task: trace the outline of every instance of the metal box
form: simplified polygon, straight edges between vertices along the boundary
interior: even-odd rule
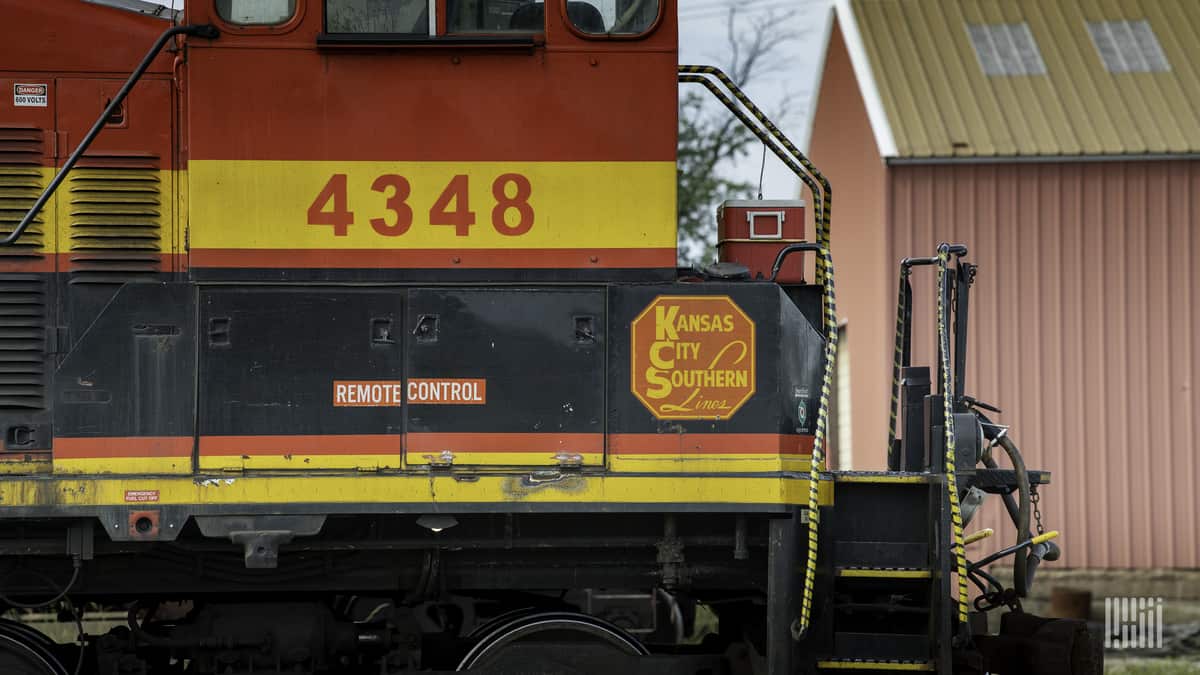
[[[805,224],[805,203],[801,200],[728,200],[718,208],[718,256],[720,261],[738,263],[747,267],[754,278],[769,278],[775,258],[783,246],[803,240]],[[778,276],[779,283],[799,283],[803,274],[801,256],[791,256]]]

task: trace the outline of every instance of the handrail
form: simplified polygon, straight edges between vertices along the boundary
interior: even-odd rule
[[[83,139],[19,223],[9,235],[0,241],[0,246],[9,246],[14,244],[35,219],[75,165],[98,135],[112,114],[118,110],[132,89],[170,39],[181,34],[213,39],[219,36],[217,28],[211,25],[185,25],[171,27],[162,33],[118,92],[112,99]]]
[[[795,252],[810,251],[818,253],[822,253],[822,248],[818,243],[804,242],[798,242],[784,247],[778,253],[774,262],[769,280],[775,282],[785,260],[787,256]]]
[[[822,316],[825,335],[825,359],[814,443],[809,466],[808,525],[807,532],[808,546],[802,592],[800,613],[791,626],[792,638],[798,641],[806,638],[810,627],[817,562],[818,534],[820,514],[818,493],[827,435],[829,406],[831,402],[838,334],[832,258],[830,248],[830,219],[832,207],[832,193],[829,181],[762,111],[727,74],[715,67],[683,65],[678,68],[680,83],[696,83],[704,86],[809,188],[814,198],[816,242],[792,245],[781,250],[772,272],[773,281],[786,255],[799,250],[812,250],[816,252],[816,283],[823,288]],[[717,86],[717,81],[736,98],[737,104]]]
[[[817,242],[828,252],[830,248],[830,227],[832,204],[832,191],[829,181],[727,74],[720,69],[712,66],[682,65],[678,68],[680,82],[702,84],[708,89],[745,125],[808,186],[814,197],[816,213]],[[787,152],[794,161],[789,161],[775,145],[763,138],[763,133],[724,95],[708,77],[714,78],[730,92],[737,100]],[[832,260],[827,255],[817,257],[817,284],[822,283],[827,267],[831,266]],[[803,167],[803,172],[796,166],[797,162]]]
[[[944,473],[950,517],[950,544],[954,559],[957,578],[958,643],[970,641],[969,618],[968,577],[960,499],[957,484],[957,462],[954,408],[953,369],[951,364],[950,281],[948,269],[951,255],[961,256],[966,254],[966,246],[941,243],[937,250],[937,321],[938,353],[940,376],[939,380],[944,430]]]

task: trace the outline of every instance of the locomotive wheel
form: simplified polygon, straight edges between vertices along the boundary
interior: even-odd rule
[[[541,612],[514,616],[492,623],[459,664],[457,671],[494,669],[500,672],[579,673],[606,675],[613,670],[606,662],[605,655],[621,661],[630,656],[641,656],[649,653],[641,643],[616,626],[587,615],[568,612]]]
[[[0,628],[0,672],[9,675],[68,675],[68,671],[46,646],[50,644],[48,639],[25,626],[15,627],[5,622]]]

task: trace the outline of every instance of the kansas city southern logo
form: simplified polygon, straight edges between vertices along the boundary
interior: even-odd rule
[[[659,296],[636,317],[631,325],[631,391],[658,419],[719,419],[731,417],[755,392],[755,324],[728,296]]]

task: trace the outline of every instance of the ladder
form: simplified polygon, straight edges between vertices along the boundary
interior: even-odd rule
[[[825,567],[833,590],[824,598],[822,636],[816,641],[825,646],[816,662],[817,672],[893,673],[898,672],[952,672],[951,652],[956,606],[952,599],[953,556],[950,545],[950,523],[943,475],[926,473],[874,472],[833,472],[834,504],[828,511],[830,541]]]

